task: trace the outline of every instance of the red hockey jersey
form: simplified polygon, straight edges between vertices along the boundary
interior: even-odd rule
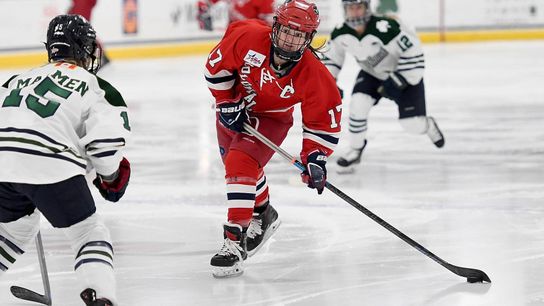
[[[273,21],[274,9],[274,0],[229,0],[229,21],[231,22],[249,19],[259,19],[265,21],[271,25]],[[221,0],[211,0],[210,3],[216,3]]]
[[[307,155],[317,149],[328,155],[332,154],[340,133],[341,105],[341,98],[334,79],[326,68],[310,50],[306,50],[301,59],[288,74],[278,78],[274,73],[270,63],[271,57],[271,27],[259,20],[246,20],[232,23],[228,28],[223,38],[217,46],[211,51],[206,64],[205,76],[210,90],[218,102],[233,99],[241,94],[245,100],[250,116],[257,116],[264,113],[268,116],[292,116],[294,104],[301,103],[301,107],[303,126],[303,146],[301,156],[304,162]]]

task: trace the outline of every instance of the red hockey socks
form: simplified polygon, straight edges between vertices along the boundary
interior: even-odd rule
[[[258,162],[246,153],[238,150],[230,150],[225,160],[225,167],[226,173],[225,177],[227,186],[228,214],[228,222],[239,224],[243,227],[248,227],[251,220],[256,198],[256,188],[259,171],[259,166]]]

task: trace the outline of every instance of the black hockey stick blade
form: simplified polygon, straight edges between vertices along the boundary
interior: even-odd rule
[[[22,287],[16,286],[11,286],[10,289],[11,293],[17,298],[42,304],[50,306],[52,305],[51,301],[52,300],[47,297],[43,295],[37,293],[31,290]]]
[[[456,266],[447,262],[430,251],[378,216],[337,188],[329,182],[326,182],[325,187],[330,191],[367,216],[402,240],[410,245],[423,254],[436,262],[455,274],[467,278],[468,283],[485,282],[491,283],[490,278],[483,271],[475,269]],[[305,167],[303,164],[280,147],[261,134],[250,125],[248,123],[244,123],[244,128],[254,136],[274,151],[283,157],[296,167],[301,171],[306,171]]]
[[[486,282],[491,283],[490,279],[486,273],[480,270],[476,269],[461,267],[450,264],[449,264],[445,267],[447,268],[454,273],[460,276],[465,277],[467,278],[467,282],[472,283],[478,283]]]
[[[486,282],[491,283],[490,279],[485,272],[477,269],[456,266],[447,262],[433,253],[381,218],[366,208],[327,181],[326,188],[344,200],[358,210],[395,235],[402,240],[410,245],[423,254],[444,267],[453,273],[462,277],[466,277],[468,283]]]

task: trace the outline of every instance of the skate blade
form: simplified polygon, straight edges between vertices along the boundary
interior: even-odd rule
[[[242,263],[238,262],[234,266],[230,267],[213,267],[212,272],[213,277],[216,278],[226,278],[235,277],[240,275],[244,272]]]
[[[279,227],[281,223],[281,221],[282,220],[278,219],[273,223],[271,224],[266,233],[262,241],[256,248],[252,250],[247,252],[249,257],[253,256],[268,240],[277,230]]]
[[[337,167],[336,172],[339,174],[351,174],[355,172],[355,165],[351,165],[347,167]]]

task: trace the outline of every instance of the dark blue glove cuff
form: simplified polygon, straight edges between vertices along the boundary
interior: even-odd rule
[[[325,175],[326,175],[327,171],[325,166],[327,161],[327,156],[321,152],[317,151],[308,155],[307,160],[307,165],[312,164],[318,165],[318,166],[322,168]]]
[[[308,154],[306,166],[306,170],[302,174],[303,180],[307,183],[308,187],[317,190],[318,194],[322,193],[326,184],[327,174],[326,166],[327,157],[326,155],[318,151]]]
[[[218,117],[220,122],[227,128],[234,131],[238,132],[242,132],[244,130],[243,125],[247,120],[248,116],[245,109],[245,105],[243,101],[239,102],[231,103],[223,103],[217,106]]]
[[[408,85],[407,81],[403,76],[398,73],[393,72],[390,77],[383,82],[382,87],[380,94],[385,97],[396,101],[400,99],[401,95]]]

